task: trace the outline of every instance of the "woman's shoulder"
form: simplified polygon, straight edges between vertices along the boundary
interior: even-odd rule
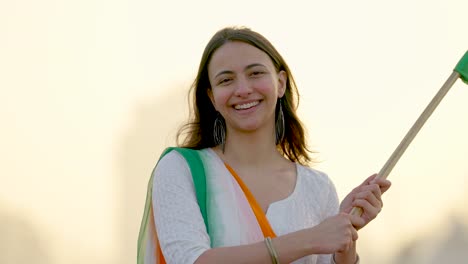
[[[162,195],[163,194],[169,192],[180,192],[180,190],[192,191],[194,187],[193,182],[190,166],[188,162],[182,153],[175,149],[166,149],[160,157],[155,167],[152,172],[153,190]]]
[[[213,155],[210,151],[210,149],[205,149],[195,150],[184,148],[166,148],[163,152],[158,161],[153,171],[153,174],[164,175],[183,172],[185,174],[190,174],[190,168],[189,163],[194,163],[193,158],[197,156],[202,160],[206,160],[209,156]]]
[[[156,165],[156,168],[167,167],[179,166],[186,162],[183,156],[174,148],[170,148],[165,150],[164,150],[163,154],[160,157]]]
[[[177,165],[186,164],[187,162],[186,157],[191,154],[202,155],[206,155],[210,153],[210,149],[203,149],[197,150],[185,148],[180,148],[172,147],[164,150],[157,164],[157,166]]]
[[[190,179],[190,170],[187,161],[181,153],[174,148],[169,148],[164,150],[156,164],[152,172],[154,178],[154,182],[162,183],[165,184],[171,182],[176,182],[185,181]]]
[[[297,163],[297,172],[305,183],[310,185],[311,183],[315,186],[330,187],[334,188],[334,185],[331,179],[328,175],[328,174],[320,170],[304,165]]]

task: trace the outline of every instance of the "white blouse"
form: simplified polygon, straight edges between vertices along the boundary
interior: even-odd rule
[[[161,159],[153,173],[153,205],[156,228],[161,247],[167,263],[181,264],[194,263],[201,254],[210,248],[210,240],[197,201],[190,169],[184,158],[177,151],[172,151]],[[339,210],[339,202],[335,188],[328,176],[324,173],[296,163],[297,175],[295,188],[288,198],[270,204],[266,216],[275,233],[279,236],[303,229],[313,227],[329,217],[337,214]],[[294,264],[330,264],[331,255],[310,255],[295,261]],[[209,150],[211,155],[215,155],[219,159],[213,150]]]

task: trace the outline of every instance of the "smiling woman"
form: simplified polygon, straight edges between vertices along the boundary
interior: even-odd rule
[[[356,250],[357,230],[365,226],[378,215],[382,207],[381,194],[391,186],[389,181],[371,176],[353,190],[340,204],[333,184],[326,174],[308,167],[310,160],[301,123],[296,114],[296,99],[298,95],[292,74],[284,60],[271,43],[258,33],[246,28],[225,28],[215,34],[205,49],[193,87],[194,99],[193,119],[183,128],[185,139],[179,148],[170,148],[165,151],[152,174],[148,190],[145,212],[140,232],[138,263],[264,263],[270,261],[274,263],[358,263],[359,259]],[[364,213],[360,217],[349,214],[353,205],[362,208]]]
[[[225,44],[214,53],[208,68],[210,83],[213,83],[212,87],[207,91],[214,107],[226,121],[227,129],[230,133],[227,137],[231,140],[242,139],[242,134],[246,133],[251,134],[249,137],[268,135],[270,137],[264,140],[272,141],[275,137],[274,129],[275,121],[275,109],[279,100],[284,94],[286,86],[286,73],[283,71],[277,72],[273,64],[266,53],[246,43],[236,41]],[[234,53],[239,55],[232,57]]]
[[[248,70],[253,73],[259,74],[258,70],[252,72],[252,67],[262,67],[266,70],[265,66],[270,64],[269,75],[283,75],[284,88],[284,94],[277,103],[276,114],[278,121],[276,131],[282,132],[277,134],[277,141],[283,154],[291,160],[306,163],[311,161],[305,142],[303,127],[296,114],[298,94],[295,82],[288,65],[279,53],[268,40],[261,35],[247,30],[226,29],[217,33],[207,45],[202,56],[198,73],[192,88],[194,93],[193,116],[191,120],[179,133],[179,138],[182,138],[182,134],[187,133],[181,146],[197,149],[218,146],[220,142],[215,142],[211,135],[212,131],[226,132],[224,128],[220,130],[214,124],[224,124],[224,118],[217,122],[220,114],[212,103],[213,87],[218,86],[227,86],[233,77],[213,80],[209,78],[218,78],[224,74],[234,74],[232,67],[229,63],[237,56],[243,54],[218,51],[222,47],[226,44],[233,45],[248,45],[251,53],[259,52],[255,56],[262,59],[264,64],[257,62],[252,62],[253,57],[248,60],[253,63],[245,63],[243,71]],[[225,62],[219,61],[218,67],[228,67],[219,69],[214,73],[209,71],[214,71],[212,64],[216,63],[211,59],[214,55],[225,58]],[[288,120],[283,127],[284,120]]]

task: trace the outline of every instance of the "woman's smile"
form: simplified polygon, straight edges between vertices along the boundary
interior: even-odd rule
[[[260,102],[260,100],[256,100],[256,101],[249,102],[247,103],[243,103],[235,104],[234,107],[237,110],[245,110],[253,108],[257,106]]]

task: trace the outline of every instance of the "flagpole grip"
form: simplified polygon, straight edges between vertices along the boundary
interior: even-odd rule
[[[459,72],[453,71],[452,73],[444,84],[422,113],[403,139],[377,175],[376,179],[381,178],[386,179],[394,167],[408,147],[417,134],[428,119],[456,81],[460,76]],[[362,215],[362,208],[358,207],[353,207],[350,214],[353,215]]]

